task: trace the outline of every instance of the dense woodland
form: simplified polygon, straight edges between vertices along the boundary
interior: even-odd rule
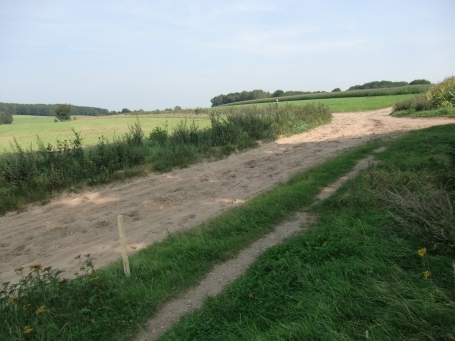
[[[212,107],[213,107],[225,104],[258,99],[279,97],[286,96],[291,96],[304,94],[321,93],[326,91],[316,91],[312,92],[298,91],[289,91],[277,90],[272,93],[261,90],[254,90],[252,91],[245,91],[218,95],[211,99]],[[400,87],[408,85],[431,84],[430,81],[423,79],[417,79],[410,83],[406,82],[376,81],[371,82],[360,85],[351,86],[347,91],[354,90],[375,89],[382,88]],[[334,92],[342,90],[339,87],[331,91]]]
[[[60,104],[28,104],[6,103],[0,103],[0,111],[12,115],[23,115],[46,116],[55,116],[55,110]],[[76,106],[71,105],[72,109],[71,114],[73,115],[92,116],[102,116],[111,114],[107,109],[98,108],[94,107]]]

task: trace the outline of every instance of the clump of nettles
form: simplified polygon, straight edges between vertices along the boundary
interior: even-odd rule
[[[16,268],[15,272],[22,277],[17,283],[3,282],[0,287],[0,327],[0,336],[8,335],[7,340],[22,340],[23,336],[30,337],[36,334],[42,336],[47,335],[46,328],[53,325],[56,326],[52,322],[55,318],[61,306],[62,296],[66,295],[64,287],[70,283],[69,279],[59,276],[65,271],[58,269],[54,269],[50,266],[43,268],[41,264],[29,265],[29,272],[23,267]],[[85,254],[84,256],[80,255],[74,257],[80,261],[80,272],[75,273],[76,281],[85,282],[91,282],[98,281],[99,277],[95,275],[94,257],[93,259],[90,254]],[[61,319],[65,317],[60,316]]]

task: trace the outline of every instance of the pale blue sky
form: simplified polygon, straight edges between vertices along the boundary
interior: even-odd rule
[[[0,102],[31,103],[67,103],[119,110],[123,108],[149,110],[180,106],[185,107],[210,106],[210,99],[216,95],[245,90],[261,89],[272,92],[276,90],[330,91],[338,86],[344,91],[350,86],[376,80],[407,81],[424,78],[436,83],[455,73],[455,0],[449,0],[315,1],[267,1],[207,1],[203,0],[181,1],[21,0],[0,0]]]

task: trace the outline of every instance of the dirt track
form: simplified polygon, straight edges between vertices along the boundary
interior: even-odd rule
[[[390,108],[371,112],[334,114],[333,122],[304,133],[270,143],[220,161],[197,164],[185,169],[159,175],[155,174],[118,183],[89,189],[84,192],[61,195],[45,206],[31,205],[23,213],[12,212],[0,218],[0,282],[17,279],[13,268],[38,263],[63,269],[70,275],[78,270],[78,262],[73,258],[80,253],[91,253],[96,259],[95,266],[100,267],[119,257],[119,248],[117,224],[117,215],[124,214],[129,249],[133,251],[164,238],[168,232],[190,228],[255,195],[289,178],[292,174],[326,160],[349,148],[379,137],[389,138],[399,133],[440,124],[455,123],[455,119],[434,118],[427,119],[394,118],[389,116]]]

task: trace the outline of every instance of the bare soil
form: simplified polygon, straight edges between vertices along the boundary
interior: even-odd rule
[[[0,282],[18,279],[14,272],[14,268],[38,263],[65,270],[69,276],[78,270],[79,262],[73,258],[79,254],[91,253],[96,259],[95,266],[100,267],[119,258],[120,250],[116,215],[124,214],[128,246],[132,252],[164,238],[170,232],[190,228],[218,215],[228,208],[243,202],[287,179],[293,174],[329,159],[350,148],[377,138],[388,139],[405,132],[440,124],[455,123],[455,119],[435,118],[428,119],[396,118],[389,116],[390,109],[356,113],[345,113],[335,114],[332,123],[314,129],[308,132],[281,139],[242,153],[232,155],[221,161],[199,163],[188,168],[163,174],[151,174],[147,176],[87,189],[80,193],[67,193],[55,198],[47,205],[30,205],[22,212],[11,212],[0,218]]]

